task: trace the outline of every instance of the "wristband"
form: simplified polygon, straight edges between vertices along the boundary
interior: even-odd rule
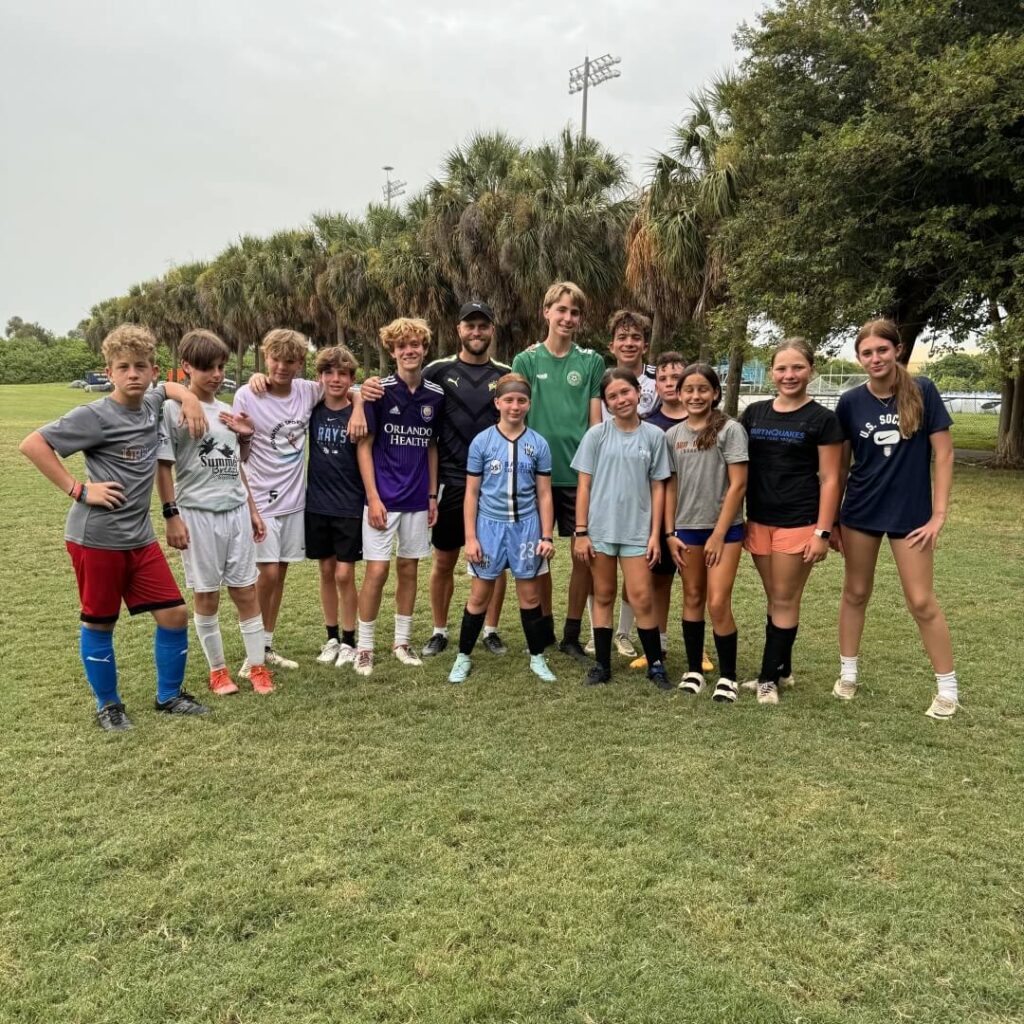
[[[162,508],[163,518],[166,520],[179,516],[179,512],[178,508],[174,502],[168,502],[163,504]]]
[[[665,532],[663,535],[663,539],[666,541],[676,536],[674,532]]]
[[[435,493],[436,494],[428,494],[428,500],[434,500],[436,501],[438,497],[439,496]]]
[[[589,535],[589,532],[587,528],[578,529],[574,530],[574,537],[585,537]]]
[[[87,499],[87,487],[84,483],[80,485],[80,489],[75,499],[79,503],[86,503]]]
[[[553,537],[547,537],[543,536],[540,538],[542,542],[553,543]]]
[[[83,485],[75,480],[67,494],[72,498],[72,500],[76,503],[80,501]]]

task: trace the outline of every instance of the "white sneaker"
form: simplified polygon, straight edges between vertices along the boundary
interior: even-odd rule
[[[838,699],[846,701],[852,700],[856,695],[858,687],[858,682],[846,680],[839,678],[834,685],[833,690],[833,695]]]
[[[353,664],[356,658],[356,649],[349,645],[343,643],[339,645],[335,666],[339,668]]]
[[[592,635],[583,648],[583,649],[586,654],[593,656],[596,654],[596,647],[594,638]]]
[[[795,678],[793,675],[779,677],[777,686],[779,690],[784,689],[791,689],[795,687],[796,683]],[[759,679],[755,678],[741,683],[741,688],[745,690],[756,692],[759,687]]]
[[[403,664],[410,667],[421,667],[423,663],[421,659],[408,644],[402,644],[394,647],[393,652],[394,656]]]
[[[629,636],[625,633],[618,632],[613,635],[613,643],[618,653],[622,656],[632,659],[636,658],[638,653]]]
[[[682,678],[678,686],[683,692],[694,695],[700,694],[703,690],[705,686],[705,678],[701,673],[693,672],[687,672]]]
[[[266,650],[265,655],[265,665],[272,669],[287,669],[292,670],[298,668],[298,663],[281,655],[272,648]]]
[[[776,683],[769,680],[759,684],[757,692],[757,703],[767,705],[775,705],[779,704],[778,687]]]
[[[953,717],[960,705],[956,699],[946,697],[937,693],[926,712],[926,716],[934,720],[947,720]]]
[[[317,662],[324,664],[334,663],[337,659],[339,651],[341,645],[339,640],[335,638],[330,638],[322,647],[320,652],[316,659]]]
[[[358,649],[353,664],[355,672],[362,676],[371,676],[373,669],[374,655],[372,650],[362,649]]]

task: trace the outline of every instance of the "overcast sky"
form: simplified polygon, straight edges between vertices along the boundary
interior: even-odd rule
[[[320,0],[175,0],[0,0],[0,326],[15,314],[62,332],[86,316],[91,305],[180,263],[213,257],[235,237],[301,226],[315,210],[357,213],[379,197],[386,163],[413,193],[438,172],[443,155],[475,131],[501,129],[530,143],[554,137],[567,122],[579,125],[580,97],[567,94],[568,68],[609,51],[622,58],[622,76],[591,91],[588,131],[627,159],[637,181],[687,104],[688,94],[735,62],[732,33],[765,6],[760,0],[657,2],[638,0],[544,3],[533,0],[484,0],[465,6],[427,2],[331,3]]]

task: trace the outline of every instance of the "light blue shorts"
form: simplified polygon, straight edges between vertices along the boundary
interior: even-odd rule
[[[477,537],[483,553],[483,563],[468,565],[470,574],[482,579],[496,579],[507,567],[515,579],[531,579],[549,572],[547,560],[535,553],[541,537],[540,517],[535,514],[526,517],[517,522],[501,522],[477,516]]]
[[[646,546],[640,546],[597,541],[592,540],[592,545],[595,551],[600,554],[612,557],[645,557],[647,551]]]

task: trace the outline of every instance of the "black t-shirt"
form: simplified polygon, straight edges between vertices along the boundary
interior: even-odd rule
[[[511,370],[507,367],[492,360],[480,365],[467,363],[455,356],[434,360],[423,370],[423,378],[441,387],[445,393],[444,411],[438,443],[440,483],[464,486],[469,445],[477,434],[498,422],[499,417],[494,402],[496,381]]]
[[[361,517],[365,501],[365,494],[356,456],[356,443],[348,439],[348,427],[352,412],[351,404],[342,410],[331,410],[321,401],[312,410],[309,422],[309,460],[307,480],[306,510],[322,515],[341,517]]]
[[[840,444],[845,438],[836,415],[813,400],[793,412],[777,412],[771,399],[747,406],[740,419],[748,434],[749,457],[746,499],[748,520],[767,526],[790,528],[809,525],[817,522],[820,496],[818,449],[819,445]]]
[[[645,416],[641,417],[644,421],[656,426],[666,432],[678,424],[686,419],[686,414],[676,419],[665,414],[660,405]]]

